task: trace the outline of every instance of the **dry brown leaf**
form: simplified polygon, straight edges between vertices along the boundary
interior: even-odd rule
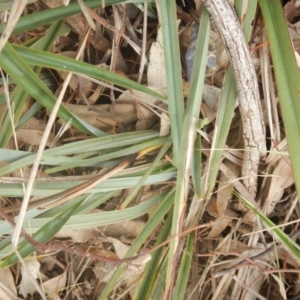
[[[44,130],[46,126],[46,124],[45,120],[37,119],[33,116],[30,120],[19,129],[17,131],[17,138],[24,143],[31,145],[35,145],[38,146],[44,133]],[[53,147],[52,142],[56,136],[52,133],[50,133],[49,138],[47,142],[47,147]],[[58,141],[55,145],[59,145]]]
[[[135,127],[137,131],[141,131],[144,130],[149,129],[154,125],[155,121],[157,118],[155,114],[152,111],[145,107],[140,105],[137,102],[136,107],[136,109],[138,120]]]
[[[253,250],[253,248],[238,240],[230,240],[229,246],[228,243],[223,243],[222,245],[218,250],[218,252],[223,253],[238,253],[240,254],[244,252],[249,250]]]
[[[92,91],[94,87],[94,83],[90,80],[88,78],[82,77],[78,75],[73,74],[69,84],[70,88],[74,91],[77,91],[80,86],[82,90],[78,91],[80,96],[81,92],[82,94],[83,92],[86,97],[89,97],[92,93]],[[60,55],[71,58],[75,59],[77,54],[77,52],[71,51],[64,51],[66,52],[61,52]],[[69,72],[57,70],[57,72],[62,79],[65,80]]]
[[[116,237],[121,237],[125,236],[129,238],[132,237],[137,237],[141,231],[145,224],[145,222],[138,220],[129,220],[127,221],[115,224],[111,224],[103,227],[91,228],[80,229],[74,230],[70,230],[64,229],[58,232],[55,236],[57,238],[64,238],[71,239],[72,242],[77,243],[84,243],[96,241],[100,234],[103,234],[107,236]]]
[[[47,295],[47,299],[50,300],[59,300],[61,299],[58,294],[61,290],[65,288],[67,276],[67,272],[63,272],[61,275],[54,277],[42,283],[43,290],[44,290]]]
[[[136,125],[137,130],[149,129],[150,128],[156,123],[158,119],[157,117],[152,110],[151,110],[146,106],[152,107],[156,104],[156,99],[152,97],[141,92],[135,91],[126,91],[122,94],[121,94],[116,102],[117,105],[120,101],[123,101],[136,104],[135,105],[138,121]],[[163,95],[164,97],[164,93],[165,89],[161,90],[161,88],[150,88],[153,90]]]
[[[164,112],[163,111],[160,115],[161,124],[160,125],[160,136],[165,136],[169,135],[170,131],[170,120],[168,114],[167,114]]]
[[[210,231],[207,237],[208,238],[212,238],[216,237],[221,233],[222,233],[225,228],[231,224],[232,218],[224,216],[217,218],[214,222],[213,226],[212,226]]]
[[[101,105],[94,105],[94,107],[101,112],[92,111],[85,105],[76,105],[68,103],[65,105],[68,110],[91,125],[102,130],[107,130],[112,128],[119,124],[126,125],[136,121],[137,120],[136,109],[134,103],[125,102],[121,101],[123,102],[118,102],[113,105],[109,104]],[[112,117],[111,110],[113,111],[114,116],[116,120]],[[64,123],[61,119],[59,123]]]
[[[210,33],[210,39],[213,41],[215,49],[216,49],[215,53],[216,57],[216,65],[217,65],[214,71],[225,68],[229,63],[229,57],[225,47],[224,48],[224,44],[222,42],[220,35],[217,30],[211,30]]]
[[[192,33],[193,26],[191,25],[187,26],[184,27],[184,28],[180,30],[179,41],[181,47],[186,51],[186,50],[189,46],[190,42],[190,38]]]
[[[131,293],[133,293],[136,286],[135,284],[142,274],[145,266],[146,262],[150,260],[151,258],[150,254],[146,254],[143,256],[141,256],[141,261],[135,261],[135,265],[128,265],[125,271],[119,279],[116,286],[120,284],[125,282],[127,284],[127,288],[131,290]],[[95,273],[101,282],[106,282],[110,279],[113,274],[116,267],[111,264],[103,262],[99,262],[97,261],[95,265]],[[124,244],[118,240],[113,238],[106,239],[113,244],[117,257],[124,258],[130,247]]]
[[[217,201],[215,197],[211,197],[211,199],[206,206],[205,209],[210,215],[217,219],[219,217],[219,213],[217,207]],[[227,208],[225,213],[225,217],[226,216],[233,218],[238,218],[238,214],[229,208]]]
[[[218,266],[216,266],[215,271],[216,272],[225,268],[230,268],[241,262],[245,260],[245,258],[250,258],[257,255],[261,253],[265,250],[265,246],[261,243],[257,243],[256,247],[254,248],[249,247],[241,242],[235,243],[238,241],[236,240],[230,240],[230,244],[221,242],[221,246],[217,248],[217,251],[221,253],[226,253],[230,254],[234,253],[238,253],[241,255],[240,256],[227,261],[223,264]],[[273,258],[268,255],[267,255],[263,257],[262,261],[268,261]],[[229,250],[229,249],[233,251],[229,251]]]
[[[114,246],[114,248],[116,255],[120,258],[124,258],[130,247],[121,242],[117,239],[110,237],[106,239],[111,242]]]
[[[102,261],[96,261],[94,269],[94,272],[100,283],[101,282],[106,283],[111,277],[116,268],[116,266],[112,264],[107,263]]]
[[[19,293],[23,295],[26,298],[28,294],[33,295],[36,290],[36,286],[34,285],[34,281],[36,281],[36,284],[38,284],[36,280],[37,279],[39,278],[39,274],[40,264],[36,259],[35,257],[30,258],[32,259],[26,260],[24,261],[25,267],[22,263],[21,270],[22,277],[19,289]]]
[[[97,229],[93,228],[87,228],[85,229],[79,229],[73,230],[63,229],[56,233],[55,237],[57,238],[68,239],[75,243],[84,243],[91,242],[99,236],[99,232]]]
[[[297,63],[299,69],[300,67],[300,56],[298,52],[296,51],[294,51],[295,56]]]
[[[217,112],[221,95],[221,89],[215,86],[204,84],[203,94],[202,97],[204,102],[215,112]]]
[[[283,195],[285,189],[294,184],[294,180],[292,168],[290,159],[287,157],[283,157],[279,162],[274,171],[272,175],[271,182],[269,189],[269,192],[265,203],[264,210],[267,215],[271,213],[273,210],[278,201],[280,201]]]
[[[199,10],[202,4],[202,0],[193,0],[195,4],[196,10],[196,11],[200,11]]]
[[[225,215],[231,210],[227,209],[228,204],[232,197],[232,190],[235,185],[228,183],[228,180],[225,174],[223,173],[220,174],[217,197],[214,201],[210,201],[209,205],[206,208],[212,216],[212,213],[216,219],[208,235],[209,239],[218,236],[229,224],[231,226],[232,216]],[[237,165],[228,160],[224,160],[224,164],[231,169],[236,176],[239,172]]]
[[[4,268],[6,269],[0,269],[0,299],[10,300],[14,300],[17,298],[17,294],[16,285],[10,269],[8,268]]]
[[[138,220],[129,220],[124,222],[105,226],[106,227],[99,228],[105,235],[115,237],[120,237],[124,236],[129,237],[136,237],[139,235],[145,224],[145,222]]]
[[[298,23],[293,24],[293,26],[288,28],[291,39],[293,44],[294,50],[298,51],[299,53],[300,41],[300,21],[296,22]]]
[[[41,263],[41,269],[40,267],[41,273],[42,273],[50,271],[53,269],[57,262],[57,261],[54,256],[48,255],[50,256],[46,256],[42,258]]]
[[[157,37],[157,41],[152,44],[149,55],[149,62],[147,74],[148,86],[151,87],[165,88],[166,86],[165,62],[164,57],[163,43],[162,36],[162,30],[160,27],[158,30]]]
[[[121,52],[118,47],[118,49],[116,51],[115,71],[115,73],[116,73],[120,75],[123,74],[124,77],[127,77],[124,75],[129,73],[128,67],[126,61],[123,57]]]
[[[131,295],[133,295],[135,290],[138,286],[135,284],[142,274],[144,270],[145,265],[151,258],[150,254],[146,254],[142,257],[142,261],[138,265],[135,260],[136,265],[128,265],[125,271],[122,276],[123,280],[126,282],[127,286],[130,290]],[[115,251],[119,258],[124,258],[130,247],[124,244],[118,240],[113,238],[108,238],[109,241],[113,243]]]
[[[89,11],[88,11],[86,6],[83,1],[84,0],[77,0],[80,6],[81,10],[87,21],[90,27],[94,30],[96,30],[96,25],[93,19],[89,13]],[[69,1],[70,0],[64,0],[64,4],[65,6],[68,5]]]
[[[219,183],[219,188],[217,194],[217,202],[216,200],[217,210],[220,217],[224,215],[226,209],[229,201],[231,200],[232,196],[232,194],[233,184],[228,184],[226,176],[222,173],[221,172]],[[230,162],[226,163],[229,164],[229,163]]]

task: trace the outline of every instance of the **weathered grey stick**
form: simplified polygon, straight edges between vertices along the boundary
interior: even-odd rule
[[[239,106],[242,118],[243,126],[243,134],[245,151],[243,160],[242,173],[244,184],[253,197],[255,198],[257,190],[257,175],[260,158],[265,155],[266,146],[265,145],[265,129],[262,114],[256,73],[250,57],[249,50],[242,31],[241,26],[233,9],[228,0],[203,0],[204,4],[214,20],[230,57],[233,70],[236,81],[239,102]]]

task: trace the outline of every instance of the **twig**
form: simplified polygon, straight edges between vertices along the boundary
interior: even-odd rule
[[[257,190],[257,175],[260,158],[264,156],[266,151],[265,140],[265,131],[263,118],[261,109],[256,72],[252,63],[248,48],[239,22],[235,13],[230,5],[228,0],[202,0],[207,9],[213,18],[229,54],[236,82],[238,94],[240,111],[242,116],[244,145],[245,149],[242,170],[242,177],[244,177],[244,183],[251,195],[255,198]]]

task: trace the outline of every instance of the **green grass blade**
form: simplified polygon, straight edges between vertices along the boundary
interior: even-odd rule
[[[258,209],[255,207],[248,201],[239,194],[235,192],[233,193],[254,212],[279,238],[284,245],[293,253],[298,260],[300,260],[300,246],[292,239],[287,235]]]
[[[103,193],[99,193],[92,195],[85,196],[78,197],[78,201],[84,200],[81,205],[76,212],[76,215],[83,215],[86,213],[88,213],[113,197],[119,192],[117,191],[113,191],[111,192]],[[58,214],[63,210],[67,209],[76,203],[77,203],[77,200],[73,199],[76,201],[71,201],[49,210],[38,217],[44,218],[48,218],[48,217],[52,218]]]
[[[89,193],[98,193],[107,192],[115,190],[119,190],[131,188],[138,184],[142,177],[143,176],[124,176],[122,177],[111,178],[106,180],[89,191]],[[32,196],[40,196],[45,197],[60,193],[67,189],[72,188],[83,183],[84,181],[75,180],[77,181],[45,182],[37,182],[33,191],[32,192]],[[176,174],[173,167],[163,171],[158,171],[158,173],[148,176],[144,184],[145,185],[159,184],[169,180],[173,179]],[[9,197],[22,197],[24,193],[23,188],[21,183],[1,183],[1,195]]]
[[[195,54],[194,66],[193,67],[190,85],[190,89],[187,104],[187,110],[185,118],[184,127],[184,131],[185,133],[189,132],[193,118],[199,119],[202,96],[203,91],[207,60],[208,52],[208,45],[210,28],[209,15],[206,9],[203,9],[201,16]],[[191,167],[192,171],[192,178],[194,185],[195,191],[200,198],[201,190],[201,153],[200,149],[201,143],[201,139],[199,135],[197,135],[192,165]]]
[[[50,110],[52,109],[55,103],[56,98],[53,94],[45,85],[27,64],[18,54],[12,46],[8,42],[2,50],[0,54],[0,65],[12,79],[26,91],[30,95],[37,101],[45,107]],[[99,130],[88,124],[71,113],[62,105],[61,106],[58,112],[58,116],[67,122],[72,120],[72,125],[82,131],[86,133],[92,134],[98,136],[106,134]]]
[[[39,229],[32,237],[37,241],[43,243],[47,243],[63,226],[67,221],[74,213],[79,206],[80,206],[81,202],[79,202],[50,221]],[[25,241],[19,246],[18,250],[20,254],[23,258],[29,255],[35,251],[35,247],[26,241]],[[15,253],[10,254],[4,261],[0,262],[0,268],[8,267],[18,262],[18,258]]]
[[[293,50],[293,46],[291,42],[281,3],[279,0],[259,0],[259,2],[265,23],[268,38],[269,38],[270,47],[275,74],[279,97],[280,106],[282,114],[286,137],[292,165],[295,182],[298,193],[300,192],[300,158],[299,154],[300,144],[300,104],[299,100],[300,90],[300,78],[299,71]]]
[[[124,151],[123,154],[126,155],[126,148],[131,145],[135,145],[141,143],[154,140],[158,137],[158,132],[149,130],[150,131],[142,131],[125,133],[121,133],[117,135],[108,135],[75,142],[63,145],[63,146],[45,150],[42,159],[41,164],[50,165],[61,164],[73,160],[65,156],[69,155],[75,155],[90,151],[96,151],[103,152],[120,147],[124,147]],[[19,169],[33,164],[35,158],[35,154],[30,152],[7,150],[9,149],[0,149],[1,161],[5,161],[7,162],[12,161],[10,164],[5,166],[0,169],[0,177]]]
[[[18,124],[20,118],[24,110],[25,103],[28,98],[29,94],[18,84],[15,88],[12,96],[14,105],[12,106],[14,119],[14,127]],[[47,51],[50,50],[56,38],[61,34],[61,30],[63,27],[63,22],[59,21],[60,22],[54,22],[46,31],[43,37],[39,41],[38,45],[39,49]],[[4,118],[1,123],[2,123],[2,129],[0,132],[0,147],[5,148],[12,135],[13,130],[10,117],[7,113],[3,114]],[[33,67],[33,73],[39,74],[41,67]]]
[[[125,208],[136,195],[145,182],[149,176],[154,170],[159,163],[162,158],[165,154],[168,149],[170,148],[171,144],[171,138],[169,137],[167,141],[166,141],[164,145],[160,150],[156,157],[153,161],[150,166],[136,186],[134,186],[130,193],[122,203],[120,207],[120,209],[121,209]]]
[[[156,287],[156,283],[161,275],[161,263],[163,259],[164,253],[164,246],[155,251],[151,254],[152,258],[150,262],[148,262],[145,268],[143,276],[139,282],[139,285],[134,295],[133,300],[137,300],[145,298],[146,299],[150,299],[150,295],[153,294]],[[164,222],[163,226],[160,231],[155,243],[154,247],[166,241],[170,232],[172,221],[172,214],[170,213],[167,218]],[[166,209],[163,210],[166,211]]]
[[[47,169],[46,174],[48,174],[80,166],[88,164],[91,165],[101,162],[126,156],[139,152],[141,150],[154,146],[159,146],[164,144],[166,140],[166,137],[159,137],[159,138],[144,142],[143,143],[135,144],[131,147],[129,146],[120,150],[117,150],[110,153],[104,154],[100,156],[96,156],[91,158],[85,159],[81,159],[77,160],[76,157],[72,161],[50,169]],[[158,162],[157,160],[156,165]],[[154,164],[153,169],[155,166]]]
[[[191,165],[191,172],[193,184],[196,195],[200,198],[202,194],[201,177],[201,165],[202,161],[201,144],[201,138],[200,134],[196,133],[195,145],[194,148],[193,159]]]
[[[131,220],[140,216],[147,213],[161,203],[169,190],[169,188],[161,193],[154,196],[151,199],[144,201],[137,205],[123,210],[122,211],[118,210],[113,211],[99,212],[88,215],[88,218],[83,218],[82,214],[78,215],[72,215],[68,221],[62,228],[71,230],[87,228],[91,228],[110,225],[124,222],[128,220]],[[35,215],[43,213],[43,211],[39,209],[34,209],[27,212],[25,217],[27,217],[27,213],[32,214],[27,219],[28,221],[24,223],[24,229],[32,232],[36,232],[43,226],[53,219],[51,218],[38,218],[32,219],[32,215],[36,214]],[[13,230],[9,224],[5,221],[0,221],[0,234],[10,234]]]
[[[187,289],[186,289],[189,278],[190,273],[193,254],[195,239],[195,233],[192,233],[188,235],[187,244],[183,253],[179,268],[175,287],[174,292],[174,299],[178,300],[185,299]]]
[[[178,169],[173,217],[173,221],[171,233],[175,238],[171,240],[168,261],[166,284],[166,290],[171,290],[172,279],[174,267],[177,263],[176,259],[178,259],[176,253],[178,245],[178,235],[181,230],[182,225],[181,221],[185,212],[186,203],[185,194],[185,173],[187,166],[186,167],[188,152],[187,145],[194,144],[194,138],[199,116],[201,99],[203,88],[206,67],[210,26],[209,23],[209,14],[205,8],[202,12],[200,27],[199,31],[196,51],[197,53],[192,73],[191,88],[190,94],[188,99],[187,112],[185,117],[183,130],[185,134],[181,135],[180,150],[180,160],[178,160]],[[197,55],[201,55],[198,58]]]
[[[207,183],[205,187],[205,195],[208,200],[215,186],[217,176],[219,172],[219,166],[221,162],[222,158],[223,150],[225,146],[234,112],[237,92],[236,87],[234,80],[234,76],[231,68],[229,68],[227,72],[222,93],[220,103],[216,120],[216,127],[214,135],[214,143],[211,151],[209,171],[207,175]]]
[[[174,155],[173,160],[173,164],[176,165],[179,158],[179,151],[180,143],[183,127],[184,115],[185,115],[183,91],[181,72],[181,67],[178,34],[177,26],[176,5],[175,1],[163,0],[159,1],[158,0],[159,10],[161,14],[160,20],[162,28],[164,53],[166,72],[166,77],[168,100],[168,108],[170,120],[172,140],[173,140],[173,151]]]

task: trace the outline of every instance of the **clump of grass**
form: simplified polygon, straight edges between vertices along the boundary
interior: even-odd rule
[[[50,9],[37,4],[30,4],[11,29],[9,42],[5,43],[0,54],[0,64],[2,71],[2,107],[0,140],[2,215],[4,219],[0,221],[1,240],[0,245],[0,267],[17,269],[15,264],[27,265],[21,257],[39,255],[60,233],[71,240],[67,242],[59,241],[58,249],[71,249],[70,244],[75,242],[75,248],[64,257],[61,252],[49,255],[55,262],[56,267],[77,275],[60,292],[60,297],[69,297],[77,289],[76,284],[89,283],[90,287],[80,292],[95,299],[123,298],[142,299],[199,299],[227,297],[272,297],[263,291],[271,281],[284,298],[299,293],[296,284],[293,292],[285,291],[286,283],[293,285],[296,281],[295,277],[286,277],[287,272],[297,272],[292,266],[298,264],[300,254],[297,242],[297,227],[291,221],[298,219],[299,161],[299,73],[280,1],[248,1],[236,1],[235,10],[242,24],[246,40],[255,43],[252,58],[256,55],[261,63],[257,70],[268,136],[266,161],[261,161],[256,199],[244,186],[240,177],[243,149],[240,113],[236,107],[237,95],[234,78],[230,65],[223,66],[210,77],[207,73],[207,56],[215,28],[206,9],[196,14],[194,8],[184,13],[172,1],[144,2],[145,12],[137,11],[137,17],[127,18],[126,5],[133,3],[140,7],[138,1],[105,0],[105,10],[100,1],[86,1],[85,14],[89,14],[89,8],[98,11],[94,21],[87,21],[94,29],[78,32],[72,18],[83,8],[77,3]],[[96,104],[90,104],[91,108],[100,109],[99,119],[108,118],[113,126],[107,130],[99,128],[70,110],[68,104],[78,105],[76,95],[70,84],[71,75],[96,81],[104,86]],[[161,28],[166,80],[166,86],[155,89],[128,78],[141,78],[146,72],[140,64],[147,60],[146,45],[156,39],[158,24]],[[186,99],[181,56],[185,50],[179,42],[177,16],[182,16],[181,30],[185,30],[193,19],[200,17],[193,70]],[[58,144],[51,144],[46,133],[36,146],[27,141],[20,142],[19,129],[37,115],[48,124],[49,132],[57,136]],[[130,49],[127,74],[117,74],[115,56],[110,57],[110,70],[95,65],[109,52],[105,47],[122,52],[123,48]],[[118,104],[118,98],[126,89],[129,96],[123,103],[124,107],[130,103],[134,116],[130,124],[122,124],[114,113],[114,106]],[[202,101],[205,88],[222,84],[216,112],[211,111],[207,103]],[[133,221],[134,230],[130,231],[125,242],[114,225]],[[170,135],[160,135],[160,119],[164,113],[169,117]],[[83,230],[87,236],[91,229],[95,237],[85,241],[85,247],[78,249],[81,240],[73,234]],[[127,29],[143,26],[143,35],[137,29],[130,40],[118,31],[124,25]],[[137,122],[147,120],[146,110],[155,121],[153,125],[137,131]],[[76,59],[59,55],[60,50],[79,51],[80,47],[82,52]],[[97,35],[101,33],[97,25],[104,31],[102,49],[95,41],[94,28]],[[101,271],[115,263],[120,266],[105,275]],[[31,234],[37,243],[32,243],[23,230]],[[119,256],[119,248],[126,249],[125,258]],[[61,71],[71,74],[66,79],[59,75]],[[34,202],[27,202],[31,196],[41,198]],[[0,24],[0,33],[5,33],[5,24]],[[104,262],[106,256],[113,257],[110,263]],[[109,111],[103,112],[104,105],[109,105]],[[257,27],[249,26],[254,18]],[[17,224],[10,222],[18,215]],[[287,176],[287,181],[275,180]],[[113,228],[106,237],[106,229]],[[122,16],[119,28],[117,18]],[[287,166],[279,163],[286,159]],[[269,70],[272,62],[274,73]],[[59,126],[65,131],[59,133]]]

